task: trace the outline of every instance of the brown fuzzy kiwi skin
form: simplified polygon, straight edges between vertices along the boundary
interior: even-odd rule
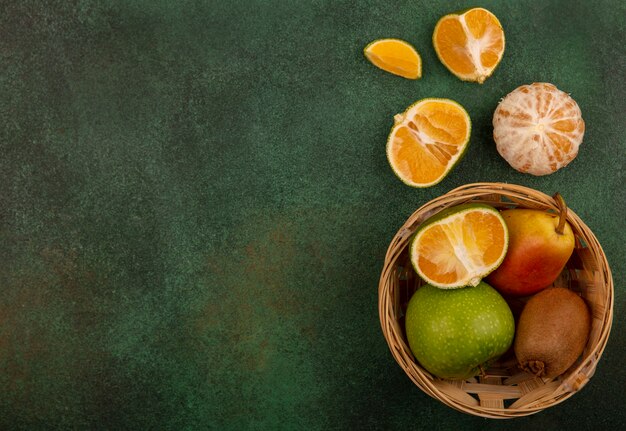
[[[539,377],[553,378],[565,372],[576,360],[582,352],[587,342],[591,325],[591,318],[589,310],[584,300],[575,293],[568,289],[559,287],[554,287],[542,291],[534,295],[524,307],[519,319],[514,344],[514,351],[521,368]]]

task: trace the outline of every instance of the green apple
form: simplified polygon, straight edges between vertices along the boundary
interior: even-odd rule
[[[415,292],[409,303],[406,315],[406,333],[411,351],[422,366],[432,374],[445,379],[466,379],[474,376],[509,349],[514,338],[515,326],[513,315],[507,303],[498,292],[486,283],[482,282],[476,286],[450,290],[440,289],[428,284],[421,287]]]

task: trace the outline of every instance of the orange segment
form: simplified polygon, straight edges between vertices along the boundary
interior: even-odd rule
[[[457,17],[444,17],[435,30],[433,41],[435,45],[435,49],[442,63],[456,75],[467,76],[472,76],[475,72],[475,67],[469,52],[465,47],[467,44],[467,35],[461,23]]]
[[[506,254],[508,243],[508,232],[505,223],[497,210],[486,205],[476,204],[467,204],[445,210],[423,223],[411,243],[411,260],[416,271],[426,282],[442,288],[454,288],[470,285],[477,285],[481,279],[498,267]]]
[[[521,172],[537,175],[547,175],[569,164],[577,155],[583,139],[585,126],[580,109],[571,96],[549,83],[534,83],[519,87],[505,97],[498,106],[493,116],[494,138],[498,151],[512,167]]]
[[[421,58],[418,53],[411,45],[404,41],[397,39],[381,39],[373,42],[366,46],[364,53],[367,59],[377,67],[390,73],[410,79],[417,79],[421,77]]]
[[[481,8],[473,8],[462,14],[453,14],[447,15],[440,19],[435,28],[433,35],[433,42],[436,53],[443,64],[456,76],[462,80],[483,83],[492,73],[501,60],[505,47],[505,38],[503,29],[498,19],[488,10]]]
[[[444,178],[459,160],[463,154],[469,141],[471,126],[469,115],[458,103],[447,99],[424,99],[413,104],[402,114],[395,115],[395,124],[390,134],[387,144],[387,157],[392,168],[398,177],[406,184],[415,187],[427,187],[438,183]]]

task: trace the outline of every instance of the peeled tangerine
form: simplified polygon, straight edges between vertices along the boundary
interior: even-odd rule
[[[505,97],[498,106],[493,116],[494,138],[499,153],[512,167],[521,172],[540,176],[550,174],[567,165],[576,157],[584,134],[585,126],[579,106],[568,94],[547,83],[534,83],[519,87]]]

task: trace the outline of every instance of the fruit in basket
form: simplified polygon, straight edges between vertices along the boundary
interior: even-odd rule
[[[379,68],[393,74],[409,79],[419,79],[422,74],[422,64],[420,56],[413,46],[406,42],[398,39],[379,39],[368,44],[364,50],[365,57],[373,64]]]
[[[567,165],[577,156],[580,144],[582,143],[585,127],[580,108],[570,96],[550,83],[534,83],[529,85],[522,85],[506,96],[500,103],[494,113],[493,120],[493,135],[498,152],[513,168],[521,172],[539,176],[550,174]]]
[[[508,228],[509,236],[509,244],[507,253],[501,265],[487,277],[487,281],[495,288],[505,295],[525,296],[535,293],[549,286],[557,279],[573,252],[575,243],[574,235],[571,226],[566,222],[567,208],[563,199],[560,195],[556,194],[555,199],[560,209],[559,214],[533,209],[511,209],[502,211],[501,214]]]
[[[427,219],[418,229],[410,245],[410,255],[413,266],[420,277],[428,283],[444,289],[457,288],[470,285],[475,286],[488,274],[498,267],[505,257],[508,244],[508,233],[506,225],[500,213],[494,208],[485,204],[471,203],[448,208]]]
[[[591,318],[588,307],[583,299],[569,289],[559,287],[547,289],[533,296],[524,307],[519,320],[514,345],[514,351],[521,367],[527,371],[540,377],[553,378],[563,373],[573,364],[583,351],[589,335],[591,324]]]
[[[449,99],[442,99],[430,98],[421,100],[413,104],[403,114],[397,114],[394,118],[395,123],[392,129],[387,142],[387,158],[394,173],[406,184],[413,187],[428,187],[439,183],[451,170],[461,158],[465,151],[469,142],[471,127],[470,117],[461,105]]]
[[[461,80],[482,83],[491,75],[501,60],[505,49],[505,35],[499,20],[489,11],[483,8],[474,8],[459,14],[450,14],[443,17],[438,21],[433,34],[433,45],[440,60],[446,68]]]
[[[515,331],[514,318],[508,305],[498,292],[482,281],[477,286],[451,290],[443,290],[431,285],[424,285],[416,291],[409,302],[405,322],[407,339],[412,352],[419,363],[432,374],[442,378],[453,379],[467,379],[478,374],[509,349],[512,343]]]

